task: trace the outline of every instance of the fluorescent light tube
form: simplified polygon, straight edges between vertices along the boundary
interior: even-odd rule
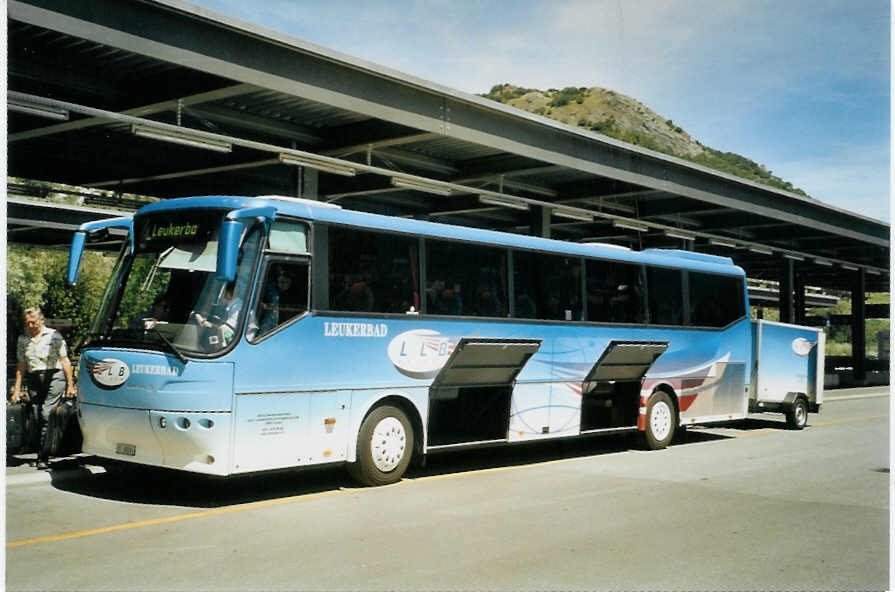
[[[484,204],[509,208],[524,211],[528,211],[530,206],[526,203],[484,195],[479,195],[478,198],[480,202]]]
[[[290,165],[306,167],[328,173],[345,176],[356,176],[356,169],[346,164],[331,162],[309,156],[303,156],[281,153],[279,159],[281,163]]]
[[[736,243],[724,241],[722,240],[710,238],[708,243],[711,245],[719,246],[736,249],[740,247]]]
[[[858,271],[858,267],[843,263],[842,262],[841,266],[843,269],[853,271]]]
[[[433,183],[429,183],[408,179],[393,177],[391,180],[392,185],[396,187],[424,192],[441,196],[449,196],[453,193],[450,188],[439,185]]]
[[[8,109],[13,111],[60,121],[64,121],[68,120],[70,115],[68,110],[56,107],[49,106],[21,99],[13,98],[9,98],[7,102]]]
[[[191,133],[187,130],[171,130],[151,127],[140,124],[132,124],[132,133],[138,136],[172,143],[215,151],[228,153],[232,151],[232,144],[225,141],[205,138]]]
[[[612,222],[613,227],[634,230],[640,232],[648,231],[648,227],[646,225],[642,225],[635,222],[614,219]]]
[[[667,237],[680,239],[685,240],[695,240],[695,236],[690,235],[685,233],[671,230],[665,230],[664,233]]]
[[[798,261],[803,261],[806,259],[803,257],[798,255],[786,253],[783,253],[783,257],[791,260]]]
[[[757,246],[748,246],[748,250],[752,252],[762,254],[769,255],[773,255],[773,250],[769,248]]]
[[[595,221],[593,215],[566,209],[557,208],[552,211],[554,216],[575,220],[589,222]]]
[[[815,264],[828,267],[832,267],[833,265],[834,264],[830,261],[822,259],[815,258],[814,261]]]

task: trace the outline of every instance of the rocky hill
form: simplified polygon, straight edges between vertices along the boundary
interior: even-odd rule
[[[804,191],[776,176],[764,166],[738,154],[716,150],[703,145],[692,137],[670,119],[666,119],[631,97],[604,88],[568,87],[561,89],[538,90],[520,87],[509,84],[501,84],[493,87],[484,97],[521,109],[551,118],[572,126],[577,126],[633,144],[682,158],[724,172],[770,186],[803,195]]]

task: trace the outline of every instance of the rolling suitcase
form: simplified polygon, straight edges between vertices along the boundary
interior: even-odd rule
[[[35,451],[39,443],[39,424],[36,406],[27,400],[15,403],[8,403],[7,408],[7,442],[7,456],[26,453]]]
[[[25,415],[22,403],[12,403],[7,405],[6,412],[6,448],[7,456],[21,453],[24,447],[25,433]]]
[[[58,456],[65,456],[80,451],[80,430],[75,420],[76,411],[74,402],[67,398],[54,408],[49,416],[45,446],[49,457]],[[75,429],[78,432],[76,436]]]

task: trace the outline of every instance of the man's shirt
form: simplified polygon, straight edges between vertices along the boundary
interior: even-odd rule
[[[67,357],[67,349],[64,339],[60,333],[50,327],[44,327],[36,337],[26,334],[19,336],[17,343],[17,361],[26,363],[26,372],[31,372],[52,369],[62,369],[61,359]]]

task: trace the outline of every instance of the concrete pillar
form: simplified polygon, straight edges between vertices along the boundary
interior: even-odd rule
[[[551,238],[551,208],[540,206],[531,206],[530,213],[531,217],[530,222],[530,235],[547,238]]]
[[[793,295],[794,289],[794,260],[784,258],[780,261],[779,300],[780,322],[791,323],[795,322],[794,310],[795,310]]]
[[[295,189],[295,195],[301,198],[315,200],[319,199],[319,171],[306,167],[296,167]]]
[[[806,317],[805,302],[805,269],[800,269],[796,271],[794,279],[794,308],[795,324],[804,325]]]
[[[851,292],[852,322],[852,363],[855,381],[860,383],[864,381],[866,376],[866,337],[865,328],[866,324],[865,297],[865,287],[866,283],[865,270],[862,268],[854,272],[854,279]]]

